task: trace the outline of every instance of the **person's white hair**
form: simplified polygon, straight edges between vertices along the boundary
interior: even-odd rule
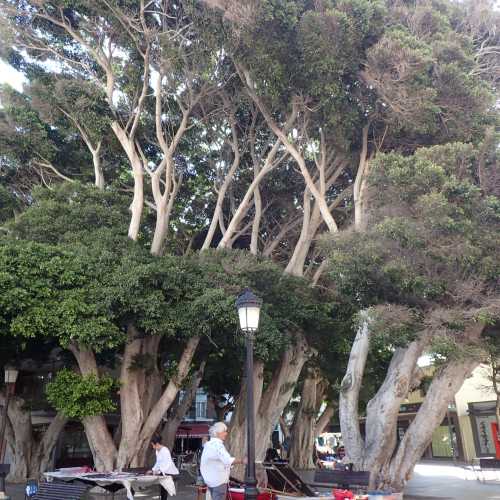
[[[210,437],[217,437],[218,434],[227,430],[227,427],[225,423],[221,422],[215,422],[209,429],[209,433]]]

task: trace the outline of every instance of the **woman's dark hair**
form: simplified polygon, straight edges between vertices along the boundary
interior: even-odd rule
[[[156,444],[162,444],[162,440],[160,436],[153,436],[152,441],[151,439],[152,444],[158,445]]]

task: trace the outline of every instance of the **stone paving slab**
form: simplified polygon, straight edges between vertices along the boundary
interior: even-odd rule
[[[190,479],[186,477],[181,479],[176,485],[177,489],[177,495],[171,499],[175,500],[196,500],[196,489],[190,485]],[[126,500],[125,490],[120,490],[114,494],[114,498],[112,494],[90,494],[85,497],[85,500]],[[6,488],[7,492],[11,499],[12,500],[25,500],[24,491],[25,486],[22,484],[8,484]],[[135,500],[155,500],[159,499],[159,490],[157,486],[155,487],[146,489],[135,493]]]
[[[484,483],[477,480],[474,472],[465,468],[451,464],[430,462],[417,464],[413,477],[409,482],[405,491],[404,500],[500,500],[500,471],[498,477],[494,474]],[[174,500],[196,500],[196,489],[189,484],[190,480],[186,477],[181,479],[177,484],[178,493]],[[7,484],[7,494],[14,500],[24,500],[24,485],[17,485]],[[137,500],[155,500],[159,498],[158,489],[147,492],[143,492],[136,495]],[[113,495],[91,495],[87,500],[111,500]],[[113,500],[122,500],[127,499],[123,493],[117,491]]]
[[[500,473],[491,472],[486,475],[486,482],[478,481],[475,472],[468,468],[447,463],[426,462],[418,464],[415,469],[413,477],[406,486],[404,500],[500,500]]]

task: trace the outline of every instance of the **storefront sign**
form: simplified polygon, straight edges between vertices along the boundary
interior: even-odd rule
[[[493,441],[495,445],[496,454],[496,458],[500,460],[500,440],[498,439],[499,435],[499,430],[496,422],[492,422],[491,424],[491,428],[493,437]]]

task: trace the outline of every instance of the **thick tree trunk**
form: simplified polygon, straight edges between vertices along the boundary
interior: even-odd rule
[[[158,203],[156,205],[156,217],[155,228],[152,242],[151,247],[151,254],[157,256],[161,256],[163,251],[163,245],[166,238],[167,233],[168,229],[168,221],[169,219],[167,211],[167,199],[163,199]]]
[[[301,231],[293,253],[286,267],[285,272],[292,275],[301,277],[303,274],[304,265],[312,240],[310,235],[311,231],[310,224],[311,226],[311,195],[309,189],[306,187],[304,191],[303,200],[303,221]]]
[[[138,380],[139,387],[138,391],[141,396],[141,403],[143,415],[148,415],[151,409],[161,396],[162,392],[163,378],[156,362],[152,362],[150,367],[146,373],[144,370],[140,372],[140,376]],[[158,355],[159,347],[161,340],[161,336],[157,335],[153,335],[143,339],[142,350],[143,355],[147,355],[153,361],[157,359]]]
[[[30,468],[30,477],[39,477],[44,472],[53,468],[54,462],[54,454],[53,452],[62,431],[63,431],[68,419],[61,414],[57,414],[51,422],[32,454],[32,464]]]
[[[138,239],[144,202],[143,179],[142,165],[138,164],[134,166],[133,172],[134,182],[134,193],[132,202],[130,206],[131,216],[128,234],[129,238],[135,241]]]
[[[139,391],[139,380],[142,370],[133,367],[133,363],[138,355],[142,354],[142,348],[143,340],[133,325],[128,325],[127,340],[122,360],[120,379],[120,398],[121,420],[121,434],[120,445],[118,449],[117,462],[117,468],[120,470],[126,467],[130,466],[131,454],[131,448],[140,431],[143,420],[143,414],[141,398]]]
[[[366,423],[366,438],[363,440],[359,431],[358,414],[358,400],[361,381],[368,351],[369,337],[369,318],[366,310],[362,315],[362,321],[351,351],[346,375],[341,385],[340,406],[340,414],[341,428],[347,455],[356,468],[371,471],[370,487],[389,486],[401,491],[415,464],[420,458],[432,438],[433,432],[442,421],[447,409],[448,404],[475,366],[479,365],[479,360],[472,356],[466,359],[452,360],[436,372],[428,392],[415,418],[396,450],[396,432],[398,415],[401,402],[420,379],[421,372],[416,363],[428,341],[429,336],[425,335],[412,342],[405,348],[400,348],[395,351],[384,382],[375,396],[368,404]],[[480,324],[475,324],[464,333],[464,341],[476,341],[484,326]]]
[[[394,353],[384,381],[375,395],[368,403],[365,430],[366,435],[364,445],[363,462],[354,464],[362,470],[369,470],[372,475],[373,483],[375,484],[378,473],[393,454],[397,439],[396,429],[398,416],[401,404],[408,394],[418,359],[421,355],[425,344],[424,340],[418,340],[409,344],[408,348],[398,348]]]
[[[14,436],[14,440],[12,448],[13,455],[12,460],[12,468],[8,478],[14,482],[21,482],[29,476],[32,450],[35,445],[33,437],[33,431],[31,421],[31,412],[23,410],[24,400],[16,397],[11,397],[9,404],[8,417],[11,423]]]
[[[277,424],[282,413],[292,396],[296,384],[304,365],[309,358],[311,353],[310,349],[303,335],[300,332],[295,339],[295,342],[287,349],[283,355],[279,366],[275,372],[271,381],[261,399],[257,414],[256,451],[256,460],[263,460],[270,441],[271,434]]]
[[[110,432],[103,415],[87,417],[82,419],[85,431],[92,453],[96,470],[101,471],[110,471],[115,469],[117,454],[117,450]],[[82,346],[78,346],[71,344],[69,348],[76,358],[80,371],[83,376],[92,374],[99,377],[95,356],[92,351]]]
[[[227,443],[228,449],[232,455],[242,458],[246,455],[246,392],[246,380],[243,380],[237,400],[235,404],[235,408],[232,415]],[[261,401],[263,386],[263,381],[264,363],[259,360],[255,360],[253,377],[254,387],[254,404],[257,409]]]
[[[255,212],[252,224],[251,240],[250,245],[250,251],[253,255],[257,255],[259,251],[258,245],[259,239],[260,224],[261,222],[263,212],[262,207],[262,199],[258,185],[254,191],[254,202]]]
[[[340,400],[340,418],[341,428],[347,455],[357,470],[370,470],[372,487],[381,469],[393,454],[396,443],[396,428],[400,405],[409,392],[418,359],[422,352],[425,344],[423,340],[413,342],[406,348],[400,348],[395,351],[385,379],[374,398],[368,403],[365,430],[366,438],[362,438],[359,428],[358,406],[360,389],[369,347],[369,323],[368,312],[363,312],[362,321],[351,350],[347,371],[341,385]]]
[[[25,409],[26,403],[22,398],[14,397],[10,401],[8,415],[8,423],[6,436],[12,456],[11,470],[8,479],[13,482],[24,482],[28,478],[37,478],[50,467],[53,459],[53,451],[59,437],[68,419],[59,414],[56,415],[45,432],[41,436],[33,430],[30,411]],[[0,399],[4,404],[4,399],[2,395]]]
[[[292,429],[292,440],[289,458],[291,466],[298,469],[314,469],[313,453],[317,412],[318,412],[317,401],[318,375],[316,371],[309,371],[303,383],[299,406],[296,412]]]
[[[144,369],[138,368],[131,369],[135,356],[147,354],[152,356],[155,364],[159,342],[157,337],[141,337],[133,326],[129,326],[121,371],[121,387],[120,392],[121,406],[121,429],[118,449],[106,423],[104,416],[95,416],[83,418],[83,423],[97,470],[107,470],[120,469],[130,466],[144,466],[145,460],[151,438],[159,426],[163,417],[173,402],[189,371],[193,356],[200,339],[195,337],[189,340],[179,361],[176,374],[169,382],[160,397],[154,402],[154,394],[160,394],[158,388],[150,387],[155,384],[162,385],[156,370],[150,377],[146,377]],[[70,344],[70,349],[76,357],[82,375],[94,374],[99,377],[95,356],[91,350]]]
[[[200,337],[192,337],[188,342],[180,358],[175,376],[171,378],[158,401],[153,405],[142,426],[139,434],[135,437],[133,446],[130,446],[132,461],[133,465],[143,466],[151,438],[160,425],[163,418],[167,411],[173,403],[189,372],[194,354],[200,341]]]
[[[312,469],[315,467],[314,462],[314,445],[316,437],[320,435],[329,423],[334,413],[333,405],[327,404],[320,416],[319,413],[323,404],[327,387],[327,383],[320,376],[319,371],[309,369],[302,388],[299,406],[295,415],[292,430],[289,435],[292,438],[289,458],[292,466],[301,469]]]
[[[182,400],[177,402],[170,415],[164,427],[162,434],[162,441],[171,451],[174,446],[176,433],[179,426],[195,399],[196,393],[203,377],[206,362],[203,362],[200,367],[192,377],[189,385],[184,392]]]
[[[172,154],[167,150],[164,158],[158,167],[151,175],[151,183],[156,209],[156,218],[155,229],[151,249],[153,255],[159,256],[163,253],[168,232],[170,219],[176,197],[182,181],[182,174],[176,178],[175,173],[175,163]],[[160,185],[160,175],[165,171],[165,185],[163,194]]]
[[[293,344],[283,353],[282,358],[265,392],[262,392],[263,386],[263,362],[255,361],[254,380],[255,393],[254,397],[256,412],[255,426],[256,430],[256,447],[255,456],[257,462],[262,461],[269,446],[272,432],[291,397],[302,368],[309,356],[310,352],[307,344],[302,334],[298,334]],[[232,419],[228,444],[228,448],[231,454],[240,459],[246,457],[246,433],[245,429],[246,423],[246,387],[243,383]],[[242,478],[244,474],[244,467],[234,467],[233,476]]]
[[[330,402],[318,419],[316,424],[315,433],[315,437],[317,437],[323,433],[330,423],[335,413],[335,409]]]
[[[453,399],[465,380],[479,363],[474,357],[452,361],[436,373],[424,400],[415,418],[410,425],[401,442],[396,453],[384,471],[379,484],[390,486],[398,491],[402,491],[406,482],[409,478],[415,465],[431,441],[434,430],[440,425],[446,414],[449,401]]]
[[[358,408],[359,400],[359,393],[369,349],[369,318],[367,310],[360,313],[361,318],[361,322],[350,352],[346,373],[341,383],[339,401],[339,413],[340,425],[347,456],[352,463],[357,464],[362,464],[364,453],[364,442],[360,433]]]
[[[321,214],[316,201],[311,211],[311,196],[309,191],[306,187],[304,194],[303,207],[303,223],[299,239],[296,244],[292,256],[289,261],[285,270],[286,273],[300,277],[304,276],[304,269],[306,261],[308,255],[319,228],[323,222]]]

